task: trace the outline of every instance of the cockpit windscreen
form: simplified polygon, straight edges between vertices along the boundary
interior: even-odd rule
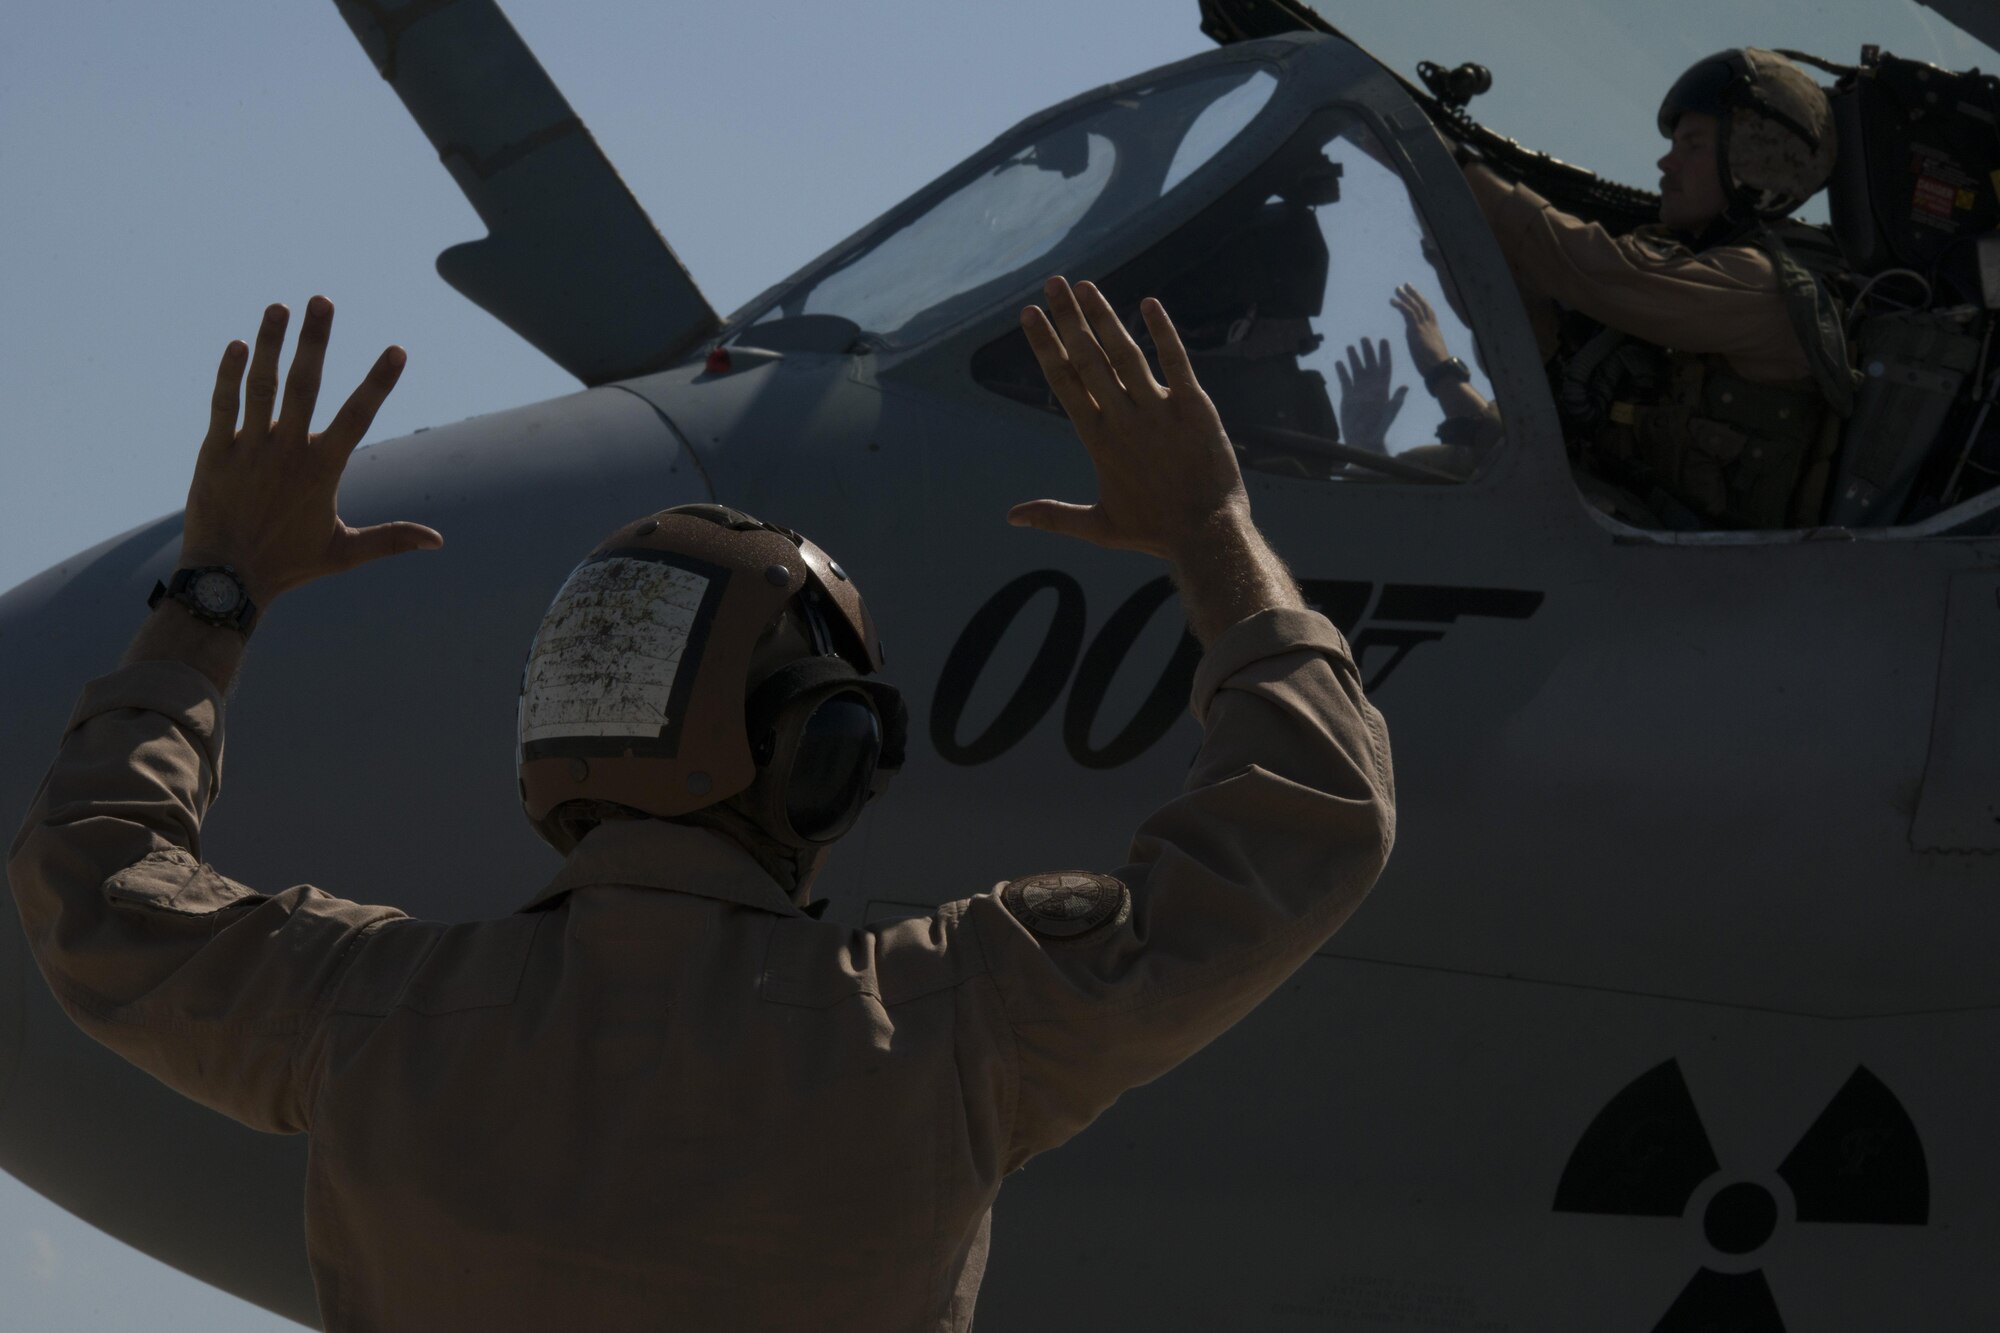
[[[914,344],[1019,287],[1066,267],[1110,230],[1178,187],[1240,134],[1270,99],[1278,79],[1260,66],[1234,66],[1113,96],[1042,129],[1029,143],[1006,143],[961,186],[909,220],[788,292],[752,325],[805,315],[841,315],[886,347]]]
[[[1108,275],[1085,265],[1071,275],[1096,279],[1141,344],[1149,342],[1136,308],[1141,297],[1155,294],[1165,305],[1247,468],[1309,480],[1443,484],[1481,471],[1504,434],[1500,412],[1444,256],[1392,157],[1358,113],[1328,107],[1220,199],[1140,256]],[[1019,401],[1058,411],[1023,336],[1011,330],[973,355],[972,375],[983,386]]]

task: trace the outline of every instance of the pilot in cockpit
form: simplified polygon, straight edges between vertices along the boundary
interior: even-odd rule
[[[1835,161],[1832,109],[1823,90],[1789,61],[1770,51],[1751,48],[1719,52],[1688,69],[1662,100],[1656,124],[1672,144],[1661,160],[1660,223],[1621,237],[1564,212],[1482,164],[1468,161],[1465,174],[1520,286],[1542,355],[1549,363],[1585,495],[1599,508],[1643,527],[1752,529],[1810,525],[1819,513],[1841,418],[1851,409],[1853,389],[1838,303],[1828,286],[1840,256],[1822,232],[1785,218],[1827,183]]]

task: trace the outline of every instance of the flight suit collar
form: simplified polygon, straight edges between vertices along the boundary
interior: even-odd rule
[[[606,884],[652,888],[707,897],[787,916],[802,916],[801,910],[750,854],[723,837],[705,829],[655,819],[611,820],[596,827],[572,850],[554,879],[519,910],[532,910],[574,890]]]

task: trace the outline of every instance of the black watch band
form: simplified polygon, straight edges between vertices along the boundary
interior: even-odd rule
[[[180,568],[165,583],[157,582],[148,600],[148,608],[157,608],[162,600],[171,599],[181,604],[198,620],[248,634],[260,614],[240,576],[229,565]]]
[[[1445,381],[1468,383],[1472,377],[1470,369],[1463,360],[1457,357],[1450,357],[1430,369],[1423,377],[1425,388],[1433,395],[1437,394]]]

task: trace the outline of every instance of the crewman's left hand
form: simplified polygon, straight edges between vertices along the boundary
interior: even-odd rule
[[[420,523],[394,522],[357,529],[341,521],[335,499],[345,465],[399,377],[406,358],[400,346],[386,348],[322,433],[310,432],[333,315],[333,303],[317,295],[310,299],[280,406],[277,402],[279,358],[289,311],[281,304],[267,307],[253,353],[240,341],[231,342],[223,355],[215,384],[208,432],[201,447],[187,501],[181,566],[227,565],[233,567],[260,608],[291,587],[388,555],[442,546],[442,535]],[[249,374],[241,428],[236,424],[247,359]]]
[[[1358,349],[1350,344],[1346,350],[1346,363],[1334,361],[1341,394],[1338,412],[1343,442],[1359,448],[1385,454],[1388,431],[1403,405],[1409,389],[1405,385],[1390,392],[1394,365],[1387,338],[1375,343],[1364,337]]]

